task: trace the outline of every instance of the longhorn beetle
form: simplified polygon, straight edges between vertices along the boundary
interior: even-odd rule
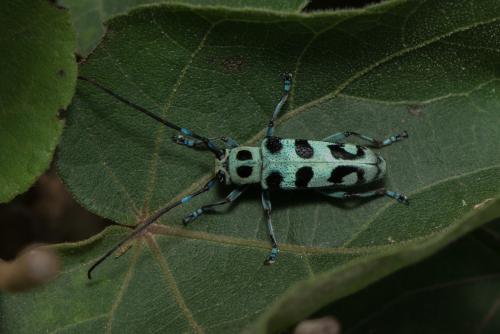
[[[215,155],[215,175],[201,188],[175,202],[164,207],[148,218],[129,235],[96,261],[88,271],[88,279],[96,267],[124,244],[138,235],[163,215],[175,207],[188,202],[194,197],[210,190],[218,182],[236,187],[223,200],[203,206],[183,218],[185,225],[218,206],[234,202],[247,190],[250,184],[259,183],[262,189],[262,204],[267,220],[267,226],[271,243],[271,251],[264,263],[269,265],[275,262],[279,251],[271,220],[271,211],[270,190],[282,189],[286,190],[313,189],[324,195],[334,198],[363,198],[375,196],[386,196],[404,204],[409,204],[408,198],[402,194],[382,188],[370,191],[358,192],[348,189],[357,186],[364,185],[383,178],[386,172],[386,161],[379,155],[366,147],[340,142],[348,137],[355,136],[369,143],[374,148],[384,147],[408,137],[406,130],[383,140],[377,140],[365,135],[349,131],[334,134],[319,141],[300,139],[285,139],[274,136],[274,124],[283,106],[286,102],[291,89],[292,77],[291,73],[284,73],[283,78],[283,92],[268,124],[266,135],[259,147],[239,146],[233,139],[224,137],[210,139],[173,123],[120,96],[92,79],[80,76],[78,78],[89,83],[117,99],[126,105],[181,133],[172,138],[175,143],[191,148],[206,148]],[[216,145],[215,140],[221,140],[223,148]]]

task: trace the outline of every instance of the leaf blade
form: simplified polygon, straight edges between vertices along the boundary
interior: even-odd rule
[[[356,333],[366,332],[367,328],[389,332],[403,330],[414,333],[421,332],[448,332],[467,333],[478,331],[493,333],[499,330],[497,307],[498,303],[498,285],[500,281],[498,254],[498,231],[500,226],[497,221],[482,226],[477,230],[429,258],[416,265],[404,269],[343,300],[337,302],[320,311],[320,315],[333,314],[341,322],[343,329]],[[460,314],[460,319],[457,320],[456,314]]]
[[[182,3],[195,6],[224,6],[238,8],[246,8],[263,9],[288,12],[300,11],[306,5],[307,1],[303,0],[291,0],[276,2],[272,2],[264,0],[240,1],[216,0],[174,0],[135,0],[131,2],[127,2],[112,0],[87,0],[83,1],[67,0],[61,0],[60,3],[69,8],[72,14],[73,23],[78,33],[78,38],[79,50],[84,55],[89,54],[106,32],[103,23],[112,17],[118,14],[125,13],[131,9],[138,6],[162,3]]]
[[[0,101],[0,141],[2,145],[2,156],[0,160],[2,171],[0,178],[0,202],[6,202],[27,189],[43,171],[47,169],[62,130],[62,123],[56,115],[68,106],[74,91],[76,79],[76,65],[73,54],[75,43],[75,37],[69,22],[68,14],[45,1],[36,1],[29,5],[16,1],[3,3],[0,9],[3,34],[0,43],[3,64],[1,72],[0,90],[2,95]]]

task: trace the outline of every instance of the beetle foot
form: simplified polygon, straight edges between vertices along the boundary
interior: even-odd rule
[[[186,225],[191,222],[198,218],[203,212],[203,208],[202,210],[201,208],[194,211],[190,214],[184,217],[182,222],[183,222],[184,225]]]
[[[411,204],[410,203],[408,197],[403,194],[397,192],[389,191],[385,191],[385,195],[396,200],[397,202],[407,205]]]
[[[273,247],[271,253],[268,258],[264,261],[264,265],[271,265],[276,262],[277,256],[277,255],[279,251],[277,247]]]
[[[398,202],[403,204],[408,205],[410,204],[408,197],[402,194],[399,195],[401,196],[397,198],[397,200]]]

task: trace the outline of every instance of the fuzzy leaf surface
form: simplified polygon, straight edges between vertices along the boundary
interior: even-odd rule
[[[343,332],[351,334],[366,333],[371,331],[385,333],[395,332],[414,333],[500,333],[500,220],[482,226],[482,227],[421,263],[407,268],[386,278],[355,294],[330,305],[314,316],[320,317],[333,314],[342,324]]]
[[[438,274],[422,270],[420,274],[429,276],[427,280],[414,276],[413,281],[405,286],[397,288],[394,283],[388,284],[383,282],[373,285],[353,296],[348,296],[387,275],[427,257],[478,226],[496,220],[500,217],[500,198],[490,198],[475,206],[474,209],[441,233],[436,233],[420,243],[409,244],[403,249],[389,249],[364,258],[360,257],[352,262],[331,271],[322,273],[315,278],[298,283],[279,298],[266,313],[262,314],[257,322],[252,325],[248,333],[279,333],[318,309],[318,305],[325,305],[331,301],[341,300],[331,305],[342,324],[343,329],[347,332],[365,331],[367,325],[370,329],[392,325],[376,323],[366,324],[371,321],[362,317],[369,312],[376,313],[380,309],[383,318],[385,311],[383,307],[384,298],[364,304],[356,304],[356,313],[348,314],[352,309],[353,301],[359,301],[359,297],[375,291],[383,295],[385,289],[392,289],[384,296],[388,298],[399,293],[405,295],[404,291],[411,293],[411,285],[418,281],[421,284],[433,279],[453,276],[452,272],[446,272],[447,267],[442,264],[443,273]],[[396,317],[399,319],[393,322],[393,327],[404,326],[409,333],[416,327],[415,332],[433,332],[434,328],[452,327],[464,330],[474,324],[478,329],[481,325],[475,319],[482,311],[485,318],[484,309],[485,300],[473,302],[477,312],[468,314],[468,318],[462,318],[451,324],[445,322],[443,313],[451,312],[450,299],[428,299],[436,308],[435,316],[441,302],[446,304],[446,311],[442,312],[443,320],[439,325],[424,321],[420,327],[409,319],[405,322],[403,314]],[[485,268],[488,273],[496,270],[499,266],[492,266],[496,257],[495,252],[498,248],[497,239],[489,242],[497,246],[483,253],[486,259],[476,263],[479,268],[476,273],[481,273]],[[498,281],[498,274],[487,275],[486,279],[492,279],[493,290],[488,286],[485,290],[493,291]],[[464,259],[459,275],[474,269],[464,270],[469,263]],[[394,277],[401,277],[399,272],[386,280],[393,283]],[[419,314],[412,314],[412,319],[418,318]],[[456,332],[450,329],[444,332]],[[420,316],[425,317],[425,310]],[[494,292],[490,297],[496,298]],[[459,311],[459,305],[455,310]],[[452,316],[456,319],[456,313]]]
[[[0,203],[8,201],[18,194],[24,192],[49,165],[62,130],[63,123],[58,118],[58,112],[68,106],[74,93],[76,77],[76,65],[73,53],[76,45],[74,32],[69,21],[69,14],[44,0],[29,1],[3,1],[0,5],[0,64],[0,158]]]
[[[258,331],[276,332],[334,300],[365,287],[369,283],[431,253],[486,220],[461,218],[472,212],[475,205],[500,193],[500,158],[498,154],[500,93],[499,84],[500,10],[495,1],[448,1],[393,1],[363,10],[320,13],[307,15],[244,10],[191,8],[176,5],[142,8],[110,21],[107,36],[81,68],[81,73],[174,122],[211,137],[226,135],[246,144],[258,143],[281,92],[280,72],[288,70],[294,73],[294,86],[284,114],[279,118],[276,134],[283,137],[318,139],[347,129],[380,138],[407,129],[410,139],[380,150],[388,165],[386,188],[406,193],[412,200],[409,208],[382,197],[364,202],[336,201],[308,192],[272,192],[273,220],[281,250],[277,264],[267,268],[261,264],[270,249],[258,189],[247,193],[229,209],[219,214],[208,214],[185,228],[180,223],[183,216],[204,204],[221,199],[230,189],[220,188],[167,215],[124,255],[99,267],[92,282],[86,282],[85,271],[96,258],[129,233],[127,228],[112,228],[84,244],[65,248],[67,265],[59,280],[29,300],[18,297],[9,300],[6,323],[20,332],[57,329],[82,332],[105,328],[109,332],[140,331],[146,324],[157,331],[231,333],[253,324]],[[63,180],[80,203],[97,214],[125,224],[136,224],[163,206],[197,188],[208,179],[213,168],[213,156],[170,143],[173,133],[86,83],[80,83],[63,138],[58,165]],[[16,321],[11,316],[19,305],[46,312],[44,323]],[[56,291],[79,298],[54,303]],[[285,291],[306,279],[305,288]],[[279,303],[268,312],[264,312],[275,299]]]
[[[158,3],[180,3],[189,4],[195,6],[201,5],[206,6],[221,6],[239,8],[258,8],[271,10],[292,12],[301,10],[306,4],[306,0],[282,0],[278,1],[260,0],[59,0],[61,4],[69,8],[72,14],[72,19],[78,34],[78,44],[79,50],[82,54],[86,55],[94,48],[105,33],[105,27],[103,27],[103,22],[115,15],[126,12],[131,9],[137,6]]]

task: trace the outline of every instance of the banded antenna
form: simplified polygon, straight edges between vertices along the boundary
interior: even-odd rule
[[[93,264],[89,269],[87,273],[89,279],[91,279],[93,270],[98,266],[118,249],[129,241],[143,233],[146,229],[163,215],[179,205],[187,203],[190,199],[208,191],[215,185],[219,175],[215,175],[201,188],[175,202],[163,207],[135,228],[135,230],[113,247]],[[78,76],[78,79],[89,83],[115,98],[130,107],[138,111],[170,128],[180,132],[182,135],[196,139],[200,141],[220,160],[224,157],[224,152],[212,143],[212,141],[206,137],[197,134],[186,128],[181,127],[132,102],[100,84],[94,80],[83,76]]]
[[[88,280],[92,279],[92,273],[94,269],[121,247],[128,242],[142,233],[152,224],[156,221],[162,216],[174,208],[178,206],[186,203],[193,198],[210,190],[216,183],[218,176],[216,175],[207,182],[203,187],[180,199],[173,203],[167,205],[156,212],[136,227],[136,229],[125,238],[113,247],[106,253],[102,256],[91,266],[87,272]]]
[[[220,160],[223,156],[223,151],[216,146],[212,141],[206,137],[197,134],[186,128],[181,127],[171,122],[140,106],[119,95],[108,88],[104,86],[92,79],[82,76],[78,76],[78,79],[89,83],[125,104],[130,107],[140,112],[174,130],[178,131],[183,135],[197,139],[204,143],[209,150]]]

